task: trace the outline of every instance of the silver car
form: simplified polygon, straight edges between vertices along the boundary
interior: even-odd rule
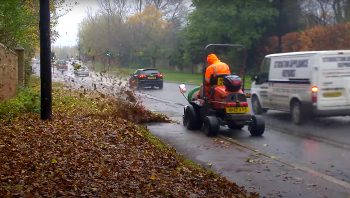
[[[87,76],[85,77],[89,76],[89,71],[87,67],[86,66],[82,66],[82,67],[74,71],[75,76]]]

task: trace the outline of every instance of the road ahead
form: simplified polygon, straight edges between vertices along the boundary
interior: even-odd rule
[[[267,124],[267,128],[263,137],[251,137],[246,127],[242,130],[234,131],[230,130],[226,127],[221,127],[221,135],[247,147],[261,151],[273,158],[278,158],[282,161],[288,164],[292,164],[296,167],[300,167],[310,174],[325,177],[330,176],[328,180],[334,179],[344,182],[350,187],[350,130],[348,130],[350,125],[350,117],[323,118],[312,121],[303,126],[295,126],[291,121],[290,117],[287,113],[275,111],[269,111],[264,117]],[[148,105],[148,107],[180,120],[183,113],[183,108],[182,104],[186,104],[186,100],[179,91],[177,83],[164,83],[164,90],[152,89],[144,89],[139,92],[148,95],[148,97],[159,102]],[[181,133],[190,133],[183,127],[179,129]],[[186,85],[188,91],[196,86],[191,85]]]

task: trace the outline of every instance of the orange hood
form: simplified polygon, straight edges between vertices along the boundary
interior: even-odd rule
[[[220,61],[218,58],[215,54],[209,54],[207,57],[207,61],[209,64],[210,65],[214,64],[215,63]]]

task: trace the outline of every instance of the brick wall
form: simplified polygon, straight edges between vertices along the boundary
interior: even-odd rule
[[[12,98],[16,93],[18,82],[18,59],[16,53],[6,48],[4,45],[0,44],[0,102],[8,100]]]

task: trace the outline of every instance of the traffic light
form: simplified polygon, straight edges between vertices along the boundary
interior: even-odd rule
[[[110,53],[108,47],[106,50],[106,55],[109,56],[110,56]]]
[[[51,58],[53,61],[56,57],[56,56],[55,52],[52,52],[51,54]]]

